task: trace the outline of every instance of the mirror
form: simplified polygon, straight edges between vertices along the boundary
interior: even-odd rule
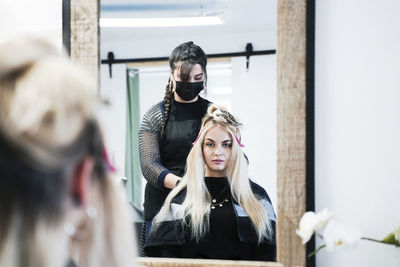
[[[306,152],[305,140],[306,134],[306,118],[305,113],[306,107],[305,72],[306,52],[306,3],[298,1],[278,0],[278,24],[277,59],[278,65],[277,100],[277,174],[278,178],[277,203],[276,209],[278,216],[278,263],[263,263],[258,266],[305,266],[305,255],[304,250],[294,232],[300,217],[305,210]],[[85,63],[90,68],[96,69],[98,61],[98,44],[97,21],[89,19],[98,15],[96,8],[87,8],[91,5],[97,5],[96,1],[83,1],[71,1],[71,25],[85,24],[87,27],[74,28],[71,26],[71,55]],[[150,266],[176,266],[183,265],[200,266],[217,263],[208,261],[204,262],[186,260],[164,260],[141,259],[140,261]],[[220,266],[247,266],[247,263],[225,262]],[[73,12],[77,12],[74,17]],[[94,76],[98,72],[94,71]]]
[[[136,140],[131,144],[125,138],[127,108],[138,108],[130,126],[131,131],[136,132],[144,114],[149,108],[163,99],[169,76],[169,66],[167,61],[152,61],[158,58],[168,57],[177,45],[190,40],[199,45],[209,55],[219,54],[218,58],[209,56],[207,68],[208,81],[206,93],[203,97],[214,103],[225,105],[244,125],[242,131],[242,140],[245,145],[244,150],[249,159],[249,171],[251,179],[266,189],[276,210],[276,142],[276,57],[275,53],[277,32],[277,0],[226,1],[204,0],[205,1],[147,0],[122,1],[102,0],[100,8],[100,52],[102,63],[100,69],[100,91],[103,99],[112,104],[102,114],[110,154],[122,175],[128,175],[128,191],[137,207],[142,208],[144,193],[142,189],[147,181],[141,178],[140,165],[125,166],[127,153],[132,153],[131,158],[137,158],[138,148]],[[245,53],[247,43],[251,43],[253,51],[265,51],[271,54],[250,56],[247,68],[245,56],[228,56],[233,53]],[[139,88],[130,88],[137,96],[132,103],[127,103],[126,80],[129,84],[137,82]],[[204,19],[216,18],[221,21],[205,21],[211,25],[201,26],[189,26],[189,19],[194,17],[196,23]],[[104,62],[112,51],[116,60],[124,59],[124,63],[110,65]],[[166,20],[158,27],[156,23],[161,19],[186,19],[182,22]],[[136,20],[122,23],[119,19],[129,18]],[[165,27],[169,23],[175,23],[180,26]],[[133,151],[126,151],[127,145],[131,145]],[[135,139],[135,135],[128,130],[128,135]],[[132,172],[126,171],[130,167]]]

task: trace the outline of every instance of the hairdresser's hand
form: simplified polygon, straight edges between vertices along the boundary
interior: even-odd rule
[[[171,189],[173,189],[176,185],[179,179],[180,181],[181,179],[182,178],[171,173],[170,173],[168,174],[167,174],[164,180],[164,187]]]

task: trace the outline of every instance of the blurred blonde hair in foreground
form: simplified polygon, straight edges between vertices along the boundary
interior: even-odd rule
[[[40,266],[44,267],[67,266],[71,258],[80,266],[133,266],[136,254],[132,225],[128,212],[128,204],[125,199],[121,184],[107,169],[107,163],[104,159],[103,141],[100,128],[94,115],[97,101],[96,83],[78,66],[45,41],[31,38],[20,38],[0,43],[0,266]]]

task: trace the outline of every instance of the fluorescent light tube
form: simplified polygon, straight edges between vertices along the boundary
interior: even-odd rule
[[[175,27],[194,26],[198,26],[219,25],[224,23],[219,17],[215,16],[206,16],[202,17],[188,17],[166,18],[100,18],[100,27]]]

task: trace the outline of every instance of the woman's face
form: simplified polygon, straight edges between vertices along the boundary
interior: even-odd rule
[[[232,139],[230,135],[226,129],[219,126],[215,126],[210,128],[205,135],[203,145],[203,155],[206,167],[206,171],[205,175],[211,177],[226,177],[226,171],[230,161],[232,152]]]
[[[173,72],[171,69],[171,80],[173,81],[174,95],[175,100],[179,102],[188,103],[192,102],[197,101],[199,92],[203,89],[204,85],[204,80],[205,76],[203,68],[198,64],[193,65],[187,78],[183,82],[181,76],[181,68],[177,67]]]

